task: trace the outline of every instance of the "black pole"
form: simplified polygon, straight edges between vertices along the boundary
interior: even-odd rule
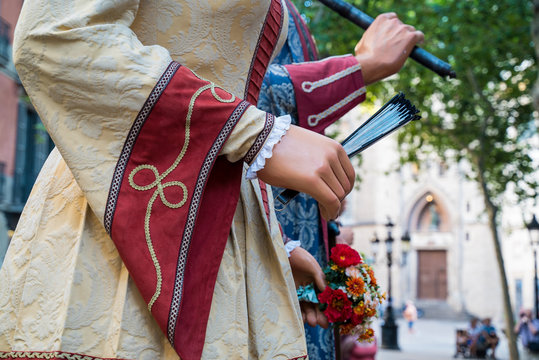
[[[340,230],[338,225],[335,221],[331,221],[327,223],[328,231],[328,247],[331,253],[331,249],[336,246],[336,236],[340,234]],[[335,348],[335,360],[342,360],[341,346],[340,327],[335,327],[333,331]],[[331,225],[335,225],[334,227]]]
[[[539,296],[538,281],[537,260],[537,251],[538,250],[534,249],[534,271],[535,269],[534,278],[534,282],[535,308],[535,315],[536,319],[539,319]]]
[[[389,251],[387,251],[388,277],[388,303],[384,317],[384,322],[382,326],[382,341],[381,348],[395,350],[400,350],[398,343],[398,326],[396,323],[393,311],[392,296],[392,283],[391,279],[392,257],[392,253]],[[388,237],[386,240],[386,247],[388,243],[393,241],[390,230],[388,230]]]
[[[374,19],[350,4],[342,0],[318,0],[322,3],[343,17],[347,19],[365,30],[370,26]],[[451,78],[456,78],[456,73],[451,69],[451,65],[445,62],[423,49],[416,46],[410,55],[412,59],[434,72],[443,77],[449,76]]]

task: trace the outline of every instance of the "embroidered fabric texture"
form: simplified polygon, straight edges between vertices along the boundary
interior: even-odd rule
[[[282,137],[290,127],[291,121],[290,115],[283,115],[285,116],[276,117],[274,126],[266,141],[264,145],[256,157],[254,161],[248,169],[246,175],[246,179],[254,179],[257,177],[256,172],[264,168],[266,159],[271,158],[272,154],[273,147],[280,141]]]
[[[287,256],[290,257],[291,252],[296,248],[301,246],[301,242],[298,240],[289,240],[285,245],[285,249],[287,253]]]

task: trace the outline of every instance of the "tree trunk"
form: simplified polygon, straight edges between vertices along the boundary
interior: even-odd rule
[[[499,210],[497,206],[492,201],[489,195],[481,167],[478,172],[479,176],[481,191],[483,195],[485,205],[488,217],[489,225],[493,240],[498,267],[500,275],[500,280],[502,287],[502,293],[504,309],[505,327],[505,332],[508,342],[510,360],[519,360],[519,355],[517,345],[517,337],[513,330],[515,323],[511,303],[510,296],[505,269],[503,255],[497,225]]]
[[[539,0],[533,0],[533,4],[534,16],[532,22],[531,31],[532,39],[535,45],[535,49],[536,59],[539,59]],[[537,79],[533,88],[532,94],[535,110],[539,112],[539,74]]]

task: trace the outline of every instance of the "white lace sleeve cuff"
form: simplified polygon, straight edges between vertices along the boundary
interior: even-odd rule
[[[285,116],[275,117],[275,123],[273,128],[268,136],[266,141],[262,148],[248,169],[246,175],[246,179],[254,179],[257,177],[256,172],[264,168],[266,159],[271,158],[272,154],[273,147],[280,141],[282,137],[290,127],[291,121],[290,115],[283,115]]]
[[[290,257],[290,253],[296,248],[301,246],[301,242],[296,240],[292,240],[285,243],[285,249],[287,253],[287,256]]]

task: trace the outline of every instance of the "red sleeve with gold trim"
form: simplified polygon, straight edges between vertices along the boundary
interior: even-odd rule
[[[115,172],[114,183],[108,202],[106,226],[136,284],[154,317],[183,360],[198,358],[202,350],[215,281],[238,199],[243,162],[230,163],[217,155],[238,120],[249,105],[212,84],[197,77],[188,69],[173,62],[152,93],[132,128]],[[194,126],[203,121],[204,126]]]
[[[361,72],[361,66],[352,55],[327,58],[323,60],[289,65],[285,65],[291,79],[294,89],[297,107],[299,125],[322,134],[324,129],[337,120],[365,99],[365,87]]]

